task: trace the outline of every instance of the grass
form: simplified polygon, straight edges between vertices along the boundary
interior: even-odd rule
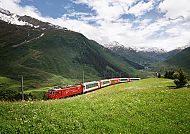
[[[32,89],[28,90],[23,93],[28,94],[30,94],[35,97],[35,100],[42,100],[47,99],[46,96],[47,91],[51,88],[53,87],[42,87],[44,88]]]
[[[190,88],[173,89],[169,88],[175,85],[171,80],[165,79],[158,79],[146,79],[131,83],[120,84],[108,87],[86,94],[70,98],[57,100],[41,101],[13,102],[15,103],[5,102],[0,102],[0,133],[129,133],[159,133],[190,133]]]
[[[20,89],[19,86],[19,82],[15,80],[13,80],[9,78],[0,76],[0,91],[8,89],[15,90]]]

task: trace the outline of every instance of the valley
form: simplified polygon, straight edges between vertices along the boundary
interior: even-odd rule
[[[179,64],[173,60],[178,58],[178,55],[184,55],[187,59],[189,56],[183,50],[179,49],[167,52],[157,50],[143,51],[138,51],[132,48],[128,48],[121,46],[114,45],[108,48],[105,47],[92,40],[87,39],[85,36],[79,33],[72,31],[40,21],[36,19],[27,16],[18,18],[18,19],[26,22],[34,26],[27,25],[19,25],[11,24],[0,20],[1,29],[0,30],[0,76],[6,77],[20,82],[20,75],[23,75],[25,80],[25,90],[33,88],[40,88],[46,86],[61,85],[65,85],[77,83],[82,83],[82,74],[85,73],[85,81],[97,80],[101,78],[126,77],[135,77],[137,76],[142,78],[155,77],[155,72],[159,72],[163,73],[169,69],[175,69],[179,67],[184,68],[189,74],[188,62],[187,64],[181,63]]]
[[[39,133],[56,134],[62,133],[71,134],[97,134],[102,133],[107,134],[136,134],[140,133],[153,134],[190,134],[190,36],[190,14],[188,0],[179,1],[175,0],[111,0],[107,1],[95,0],[58,0],[54,1],[50,0],[0,0],[0,133],[11,134]]]

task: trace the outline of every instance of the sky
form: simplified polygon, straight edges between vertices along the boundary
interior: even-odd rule
[[[92,39],[103,45],[106,44],[110,44],[114,42],[118,42],[123,45],[127,47],[134,47],[138,48],[143,47],[151,48],[152,47],[156,47],[161,49],[170,50],[187,45],[190,45],[190,0],[0,0],[0,7],[9,11],[15,13],[19,15],[27,15],[48,22],[65,27],[71,30],[84,34],[87,38]]]

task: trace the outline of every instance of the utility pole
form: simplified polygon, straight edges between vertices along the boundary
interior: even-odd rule
[[[23,87],[23,75],[21,75],[21,86],[22,98],[22,102],[24,100],[24,96]]]
[[[84,79],[84,70],[83,73],[83,84],[85,80]]]
[[[28,32],[28,38],[30,35],[29,30]]]

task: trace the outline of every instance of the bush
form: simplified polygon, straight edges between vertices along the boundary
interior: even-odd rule
[[[2,90],[0,93],[0,100],[11,101],[18,100],[19,92],[14,90],[9,89],[7,90]]]
[[[24,94],[24,100],[28,101],[29,100],[35,100],[36,98],[36,96],[35,96],[30,93],[28,94]],[[22,98],[22,94],[21,93],[17,96],[17,100],[21,100]]]
[[[172,71],[166,71],[165,75],[163,76],[166,78],[170,79],[174,79],[174,73],[176,72]]]
[[[22,95],[19,91],[15,90],[8,89],[0,91],[0,100],[9,101],[17,101],[22,99]],[[31,94],[24,94],[24,100],[32,100],[36,99],[36,97],[30,93]]]
[[[187,78],[183,70],[181,69],[177,70],[174,74],[174,79],[175,77],[174,83],[175,83],[177,88],[180,88],[185,86],[188,82]]]
[[[168,71],[166,71],[164,75],[164,78],[168,78]]]

